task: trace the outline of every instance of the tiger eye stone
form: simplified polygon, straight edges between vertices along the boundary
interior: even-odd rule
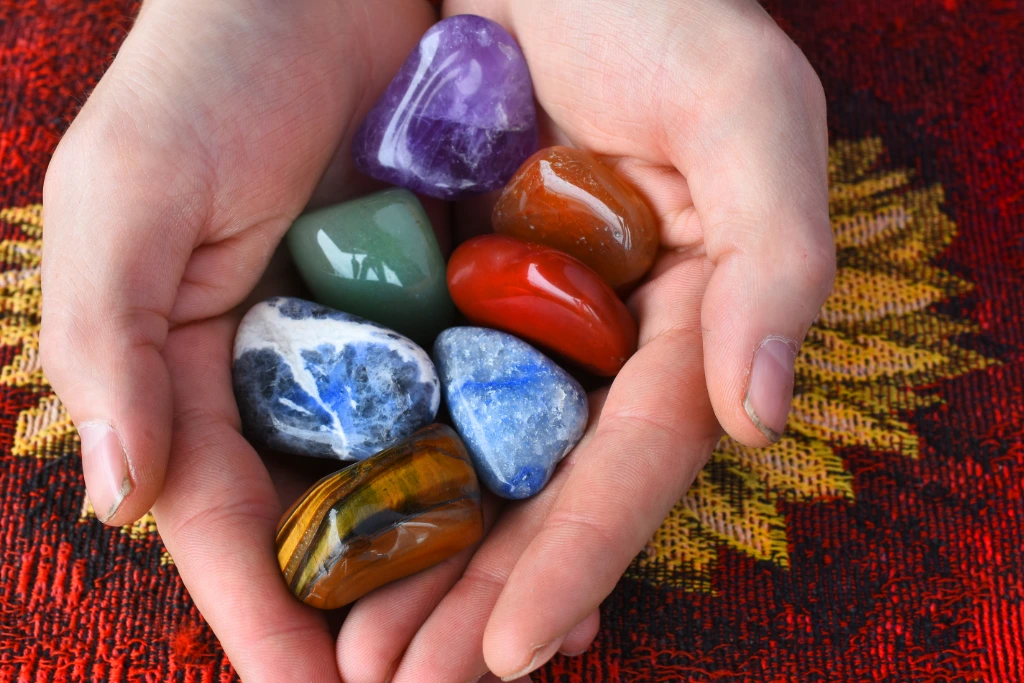
[[[322,609],[342,607],[380,586],[433,566],[483,538],[483,524],[479,483],[464,444],[451,428],[437,423],[363,461],[323,478],[301,497],[283,517],[277,532],[276,543],[279,563],[289,588],[304,603]]]
[[[634,189],[590,154],[573,148],[557,146],[542,149],[527,160],[509,182],[495,206],[492,218],[494,230],[499,233],[550,246],[570,254],[594,270],[618,292],[626,291],[652,267],[659,245],[658,228],[652,211]]]

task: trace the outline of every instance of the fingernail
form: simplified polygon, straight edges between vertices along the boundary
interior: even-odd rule
[[[756,427],[773,443],[778,441],[785,428],[793,395],[796,343],[781,337],[767,337],[755,352],[751,368],[747,392],[744,403],[744,408]]]
[[[501,677],[501,680],[507,682],[514,681],[525,676],[543,664],[555,654],[565,637],[560,637],[544,645],[536,647],[532,651],[532,655],[528,664],[513,674]]]
[[[126,454],[116,433],[108,422],[92,421],[81,424],[78,429],[81,443],[84,476],[89,498],[100,521],[105,522],[115,514],[125,498],[132,491],[132,483]]]

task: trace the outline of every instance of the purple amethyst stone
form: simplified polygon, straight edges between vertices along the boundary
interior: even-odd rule
[[[372,177],[428,195],[450,200],[502,188],[523,162],[538,148],[538,137],[532,83],[523,53],[509,33],[499,24],[477,15],[457,15],[441,21],[428,30],[358,130],[352,148],[357,168]]]

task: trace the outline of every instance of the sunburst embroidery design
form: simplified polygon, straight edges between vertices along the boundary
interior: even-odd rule
[[[941,185],[925,185],[910,171],[879,168],[886,151],[880,138],[837,142],[829,149],[830,211],[839,264],[834,289],[809,334],[797,360],[795,396],[787,431],[780,442],[766,449],[750,449],[726,437],[722,440],[708,464],[629,570],[631,576],[657,584],[708,592],[719,546],[727,546],[758,559],[788,567],[786,526],[779,503],[856,499],[853,483],[840,454],[843,448],[857,446],[917,459],[920,445],[907,416],[913,411],[938,404],[939,399],[919,388],[989,366],[994,362],[956,344],[958,336],[976,332],[975,325],[934,312],[931,305],[968,292],[972,286],[934,263],[934,258],[952,242],[958,228],[942,208],[944,197]]]

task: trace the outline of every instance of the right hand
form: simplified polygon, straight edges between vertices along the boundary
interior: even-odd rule
[[[86,486],[100,520],[114,526],[132,522],[151,508],[186,587],[244,680],[338,681],[333,639],[322,615],[294,600],[281,579],[272,540],[283,507],[265,465],[241,435],[230,380],[231,348],[240,305],[257,284],[285,230],[309,202],[326,203],[360,191],[352,184],[349,146],[357,125],[436,16],[426,0],[308,0],[302,3],[261,0],[148,0],[118,55],[56,150],[44,184],[45,225],[41,349],[45,372],[81,433]]]

